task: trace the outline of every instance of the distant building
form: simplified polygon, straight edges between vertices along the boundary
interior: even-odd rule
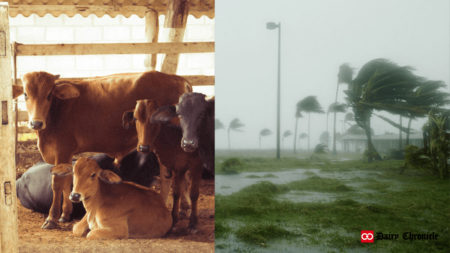
[[[394,148],[398,149],[399,145],[399,134],[390,133],[386,133],[381,135],[372,135],[372,141],[377,151],[384,153]],[[347,134],[341,137],[341,138],[344,143],[344,150],[348,152],[355,152],[359,149],[362,153],[367,147],[367,138],[365,134]],[[419,148],[423,147],[423,132],[421,131],[411,132],[409,138],[409,145],[414,145],[419,147]],[[402,147],[404,148],[406,145],[406,135],[404,132],[402,135]]]

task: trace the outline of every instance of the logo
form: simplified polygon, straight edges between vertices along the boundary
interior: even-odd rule
[[[361,231],[361,243],[374,243],[374,231]]]

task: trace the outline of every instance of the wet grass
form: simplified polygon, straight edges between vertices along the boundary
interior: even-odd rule
[[[327,173],[327,177],[321,177],[313,172],[304,172],[312,176],[304,180],[295,181],[285,184],[274,184],[268,181],[258,182],[228,196],[216,195],[216,232],[216,237],[220,240],[231,234],[238,240],[254,246],[254,252],[258,252],[258,247],[266,247],[275,243],[276,234],[300,245],[324,246],[331,251],[341,252],[354,251],[389,252],[447,252],[450,247],[450,185],[448,180],[443,180],[409,169],[402,175],[398,175],[398,168],[402,165],[402,161],[385,161],[368,164],[360,161],[343,161],[332,164],[314,164],[294,158],[278,161],[278,165],[272,171],[279,171],[302,167],[296,165],[303,163],[313,168],[321,169],[320,173]],[[337,193],[341,197],[330,203],[280,201],[279,195],[293,190]],[[361,230],[372,230],[376,232],[400,234],[398,241],[389,240],[377,240],[372,244],[361,244],[360,239]],[[272,159],[256,157],[258,159],[243,158],[240,172],[249,172],[256,171],[256,163],[262,164],[263,171],[270,171],[265,161]],[[433,232],[439,234],[438,240],[411,241],[401,239],[404,232],[421,233]],[[355,176],[349,180],[329,178],[328,170],[336,174],[354,172]],[[231,221],[240,224],[237,228],[224,225]],[[231,243],[224,252],[233,251]],[[370,177],[358,176],[362,172]],[[269,161],[274,166],[277,161]]]
[[[244,178],[261,178],[261,176],[253,175],[249,175]]]
[[[272,174],[267,174],[262,177],[264,178],[278,178],[278,177]]]

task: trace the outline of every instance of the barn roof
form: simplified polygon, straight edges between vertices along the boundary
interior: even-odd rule
[[[56,17],[65,14],[70,17],[79,14],[85,17],[94,14],[99,17],[106,15],[113,17],[113,18],[120,14],[128,18],[134,14],[142,18],[144,17],[147,10],[151,9],[158,12],[158,15],[164,15],[166,11],[168,0],[0,0],[0,2],[8,2],[9,6],[9,16],[14,17],[20,14],[27,17],[34,13],[41,17],[50,14]],[[214,0],[190,0],[189,14],[194,16],[195,18],[199,18],[205,15],[211,19],[215,17],[215,7]]]

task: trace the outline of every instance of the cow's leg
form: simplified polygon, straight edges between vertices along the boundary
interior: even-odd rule
[[[106,227],[107,226],[101,228],[90,231],[87,235],[86,239],[88,240],[109,239],[126,239],[129,237],[127,220],[125,218],[124,220],[114,221],[114,225]]]
[[[180,219],[183,219],[188,217],[188,212],[190,208],[189,186],[190,181],[189,178],[189,172],[188,170],[182,178],[181,185],[181,190],[180,195],[181,193],[180,206],[180,211],[179,216],[180,214]]]
[[[87,221],[88,214],[85,214],[85,215],[81,221],[75,224],[73,228],[73,232],[74,236],[78,237],[82,237],[89,229],[89,225]]]
[[[63,213],[62,218],[69,220],[73,208],[72,203],[69,198],[72,181],[72,176],[62,177],[52,175],[52,181],[53,201],[47,219],[41,228],[46,229],[56,229],[57,225],[58,218],[60,218],[61,210],[61,193],[68,193],[63,195]],[[55,164],[72,164],[72,155],[65,158],[61,158],[57,157]]]
[[[197,216],[197,207],[199,194],[199,190],[201,181],[201,176],[203,168],[202,164],[200,161],[199,163],[195,163],[191,165],[190,170],[191,183],[190,186],[189,193],[191,201],[191,211],[189,224],[188,229],[188,233],[191,234],[196,234],[197,232],[198,217]]]
[[[122,158],[123,159],[126,155],[126,154],[118,152],[116,153],[107,153],[108,156],[115,159],[113,163],[114,168],[116,169],[120,169],[121,165]]]
[[[63,191],[63,199],[62,214],[60,220],[59,218],[59,222],[66,223],[66,222],[70,222],[70,216],[72,212],[73,208],[72,202],[70,201],[69,197],[71,192],[71,188],[73,180],[73,175],[69,175],[65,177],[64,176],[65,180]]]
[[[167,199],[169,194],[173,179],[173,175],[172,174],[172,178],[167,178],[166,175],[168,175],[167,168],[163,165],[161,163],[159,164],[160,168],[160,179],[161,183],[160,190],[160,194],[162,197],[165,204],[167,205]]]
[[[174,171],[173,176],[173,204],[172,213],[173,223],[171,231],[174,232],[176,231],[176,225],[178,221],[179,204],[181,183],[183,175],[178,171],[175,173]]]

